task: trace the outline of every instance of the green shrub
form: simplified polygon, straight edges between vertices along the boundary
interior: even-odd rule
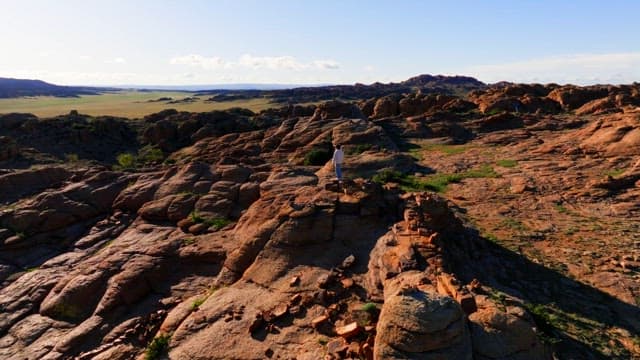
[[[117,156],[117,164],[120,169],[131,169],[135,168],[136,162],[136,158],[133,154],[129,153],[122,153]]]
[[[388,182],[397,182],[399,183],[402,179],[406,177],[405,175],[398,171],[390,169],[384,169],[379,172],[372,177],[372,181],[377,183],[384,184]]]
[[[157,359],[162,355],[166,353],[168,349],[170,339],[170,335],[159,335],[154,338],[149,344],[146,349],[145,354],[145,360],[153,360]]]
[[[65,154],[65,159],[66,161],[71,163],[75,163],[79,161],[79,157],[78,154],[74,153],[68,153],[70,154]]]
[[[191,305],[191,311],[195,311],[203,304],[206,299],[207,298],[197,298]]]
[[[376,311],[377,309],[376,304],[371,302],[367,302],[369,303],[364,304],[361,309],[362,310],[370,313]]]
[[[358,155],[366,151],[371,149],[373,146],[372,144],[366,143],[364,144],[358,144],[351,148],[348,152],[348,154],[353,155]]]
[[[192,221],[199,223],[203,223],[211,227],[215,227],[216,229],[220,229],[231,223],[231,220],[223,218],[209,218],[201,216],[198,212],[194,211],[190,214]]]
[[[323,165],[327,162],[332,158],[332,154],[328,151],[324,149],[313,149],[305,155],[304,160],[304,165],[310,165],[319,166]]]
[[[146,145],[138,151],[137,162],[144,165],[151,164],[156,164],[161,163],[164,159],[164,153],[158,147],[151,145]]]

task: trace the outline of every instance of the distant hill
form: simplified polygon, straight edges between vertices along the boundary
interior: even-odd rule
[[[211,90],[199,91],[198,95],[212,95],[209,101],[224,101],[265,97],[272,98],[274,102],[283,103],[315,102],[335,99],[348,100],[361,100],[393,94],[410,93],[419,91],[423,93],[435,93],[455,95],[462,95],[474,90],[484,89],[488,86],[475,78],[462,76],[428,75],[420,75],[398,83],[381,83],[377,82],[369,85],[362,84],[346,85],[333,85],[306,87],[300,87],[288,89],[266,90]]]
[[[29,96],[44,96],[67,97],[76,97],[80,95],[97,95],[101,91],[107,90],[107,88],[77,87],[69,86],[61,86],[52,84],[39,80],[32,80],[8,78],[0,78],[0,98],[9,98]]]
[[[80,95],[97,95],[105,91],[121,90],[125,88],[143,91],[163,91],[176,90],[194,92],[198,95],[211,95],[210,101],[214,102],[268,97],[279,103],[317,102],[334,99],[351,100],[361,100],[393,94],[410,93],[419,91],[423,93],[436,93],[456,95],[465,94],[474,90],[484,89],[488,86],[475,78],[463,76],[426,75],[420,75],[398,83],[389,83],[385,84],[377,82],[369,85],[362,84],[344,85],[327,85],[305,86],[289,84],[235,84],[213,85],[155,86],[137,86],[131,85],[114,88],[98,87],[59,86],[39,80],[30,80],[7,78],[0,78],[0,98],[10,98],[30,96],[76,97]]]

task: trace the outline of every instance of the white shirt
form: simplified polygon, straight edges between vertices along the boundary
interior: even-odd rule
[[[344,158],[344,154],[342,150],[341,149],[337,149],[334,151],[333,158],[333,163],[336,164],[342,164]]]

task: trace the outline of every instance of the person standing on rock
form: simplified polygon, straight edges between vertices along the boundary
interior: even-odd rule
[[[342,178],[342,165],[344,158],[344,154],[341,148],[341,144],[335,144],[335,149],[332,160],[334,167],[337,179],[340,182]]]

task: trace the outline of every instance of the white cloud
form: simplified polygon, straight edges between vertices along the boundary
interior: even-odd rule
[[[337,61],[329,59],[324,59],[314,60],[308,63],[304,63],[291,56],[253,56],[250,54],[245,54],[239,57],[238,61],[227,61],[219,57],[207,57],[195,54],[175,57],[170,59],[169,63],[175,65],[185,65],[194,67],[198,67],[209,70],[243,68],[258,69],[281,70],[289,70],[298,71],[311,69],[328,70],[338,69],[340,66]]]
[[[320,69],[328,69],[332,70],[339,69],[340,67],[339,63],[333,60],[316,60],[312,62],[313,66]]]
[[[127,60],[121,57],[115,57],[117,58],[110,59],[105,61],[106,63],[113,64],[125,64]]]
[[[519,82],[550,82],[583,84],[604,83],[629,83],[640,80],[640,52],[630,52],[628,53],[593,54],[576,54],[532,59],[508,63],[476,66],[466,69],[463,73],[472,75],[484,81],[493,82],[505,80]]]
[[[367,72],[371,72],[375,70],[375,67],[372,65],[367,65],[363,67],[363,70]]]
[[[218,57],[205,57],[200,55],[192,54],[188,54],[190,55],[181,56],[170,59],[170,64],[177,65],[185,65],[195,67],[201,67],[208,70],[213,70],[217,69],[222,68],[226,65],[225,61]]]

